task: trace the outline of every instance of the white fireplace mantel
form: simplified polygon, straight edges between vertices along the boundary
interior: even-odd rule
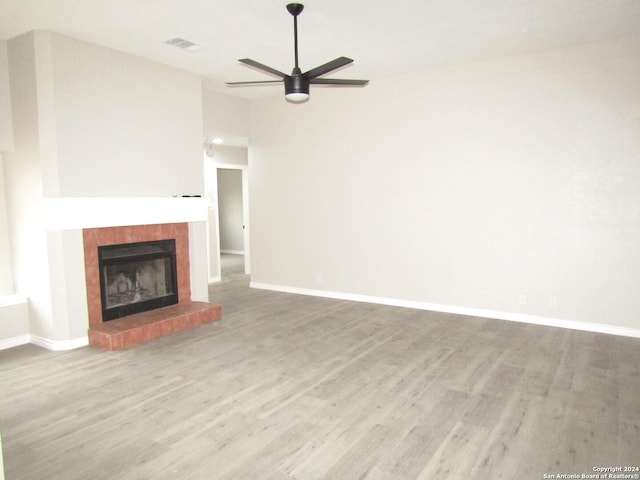
[[[121,198],[73,197],[58,197],[45,199],[46,230],[66,230],[135,225],[187,222],[206,222],[208,218],[208,201],[203,197],[139,197]]]

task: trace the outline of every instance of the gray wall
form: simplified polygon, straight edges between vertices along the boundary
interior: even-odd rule
[[[592,326],[602,324],[640,330],[640,187],[640,144],[638,140],[638,113],[640,109],[640,36],[441,68],[395,78],[375,79],[364,89],[312,89],[310,102],[292,106],[279,97],[252,102],[249,160],[252,238],[252,283],[269,287],[364,296],[499,317],[566,320]]]

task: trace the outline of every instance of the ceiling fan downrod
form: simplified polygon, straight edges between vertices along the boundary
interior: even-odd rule
[[[298,43],[297,18],[304,9],[304,5],[299,3],[291,3],[286,6],[289,13],[293,16],[294,24],[294,67],[290,76],[284,78],[285,90],[285,98],[291,102],[298,103],[308,100],[309,96],[309,81],[303,77],[298,60]]]
[[[297,19],[298,15],[302,12],[304,8],[304,4],[295,3],[291,3],[286,6],[289,13],[293,16],[294,20],[294,59],[295,63],[294,70],[293,74],[302,74],[299,68],[298,55],[298,42]]]

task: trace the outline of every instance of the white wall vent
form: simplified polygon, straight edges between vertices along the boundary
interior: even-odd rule
[[[187,51],[194,52],[199,51],[204,49],[205,47],[201,45],[179,37],[175,37],[166,41],[167,44],[172,45]]]

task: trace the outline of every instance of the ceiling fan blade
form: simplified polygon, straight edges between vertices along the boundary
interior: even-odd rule
[[[253,60],[246,58],[248,59],[240,59],[239,62],[250,66],[266,72],[279,77],[283,78],[287,76],[286,74],[275,69],[265,65]]]
[[[268,81],[249,81],[229,82],[225,82],[225,85],[230,86],[252,85],[278,84],[282,84],[283,80],[272,80]]]
[[[337,69],[346,65],[353,62],[353,59],[345,57],[340,57],[338,58],[304,73],[303,76],[309,79],[313,79]]]
[[[363,86],[368,84],[369,80],[342,79],[317,78],[315,78],[310,80],[310,84],[327,85],[344,85]]]

